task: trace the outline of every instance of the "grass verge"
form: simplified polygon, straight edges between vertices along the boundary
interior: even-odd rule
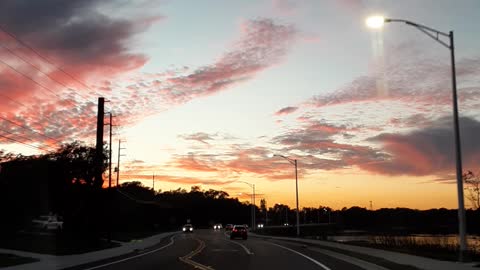
[[[85,235],[63,234],[42,235],[18,233],[18,234],[0,239],[0,248],[19,250],[43,254],[60,255],[67,255],[84,253],[104,249],[120,246],[118,243],[111,242],[101,239],[90,237]]]
[[[27,257],[23,257],[11,254],[5,253],[0,253],[0,267],[5,267],[23,264],[30,263],[38,261],[38,260],[33,258]]]

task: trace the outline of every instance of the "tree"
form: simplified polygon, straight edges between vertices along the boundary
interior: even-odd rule
[[[74,142],[62,145],[58,150],[47,155],[47,157],[58,165],[58,170],[62,170],[66,181],[76,184],[86,184],[94,187],[101,188],[103,184],[103,179],[95,179],[96,165],[95,161],[96,155],[96,149],[92,146],[88,146],[83,143],[75,140]],[[108,166],[106,149],[104,149],[102,166],[101,171],[104,172]]]
[[[468,200],[469,200],[471,204],[473,209],[475,209],[475,210],[480,208],[480,179],[479,175],[472,172],[473,171],[469,171],[466,173],[464,173],[462,177],[465,184],[466,184],[465,189],[469,192],[466,196]]]
[[[265,213],[267,209],[266,202],[266,200],[265,199],[261,199],[260,202],[260,207],[261,211]]]

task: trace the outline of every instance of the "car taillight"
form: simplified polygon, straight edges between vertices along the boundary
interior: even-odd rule
[[[233,229],[233,232],[237,232],[237,229]]]

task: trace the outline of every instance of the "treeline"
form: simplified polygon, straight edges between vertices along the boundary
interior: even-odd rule
[[[0,225],[0,234],[8,235],[14,232],[30,229],[31,220],[41,215],[56,214],[62,217],[64,222],[63,232],[90,236],[94,238],[104,237],[115,231],[154,231],[178,229],[189,220],[196,226],[208,226],[214,223],[250,223],[250,206],[230,197],[226,192],[213,190],[202,190],[198,187],[193,187],[188,191],[183,189],[161,192],[155,192],[137,182],[126,183],[117,188],[108,189],[102,188],[103,179],[95,179],[96,163],[95,148],[79,142],[62,145],[56,152],[35,156],[18,156],[0,153],[1,164],[0,177],[0,210],[3,216]],[[106,150],[101,157],[103,161],[101,170],[105,171],[107,167]]]
[[[50,213],[58,214],[64,218],[64,232],[72,232],[79,235],[84,234],[93,237],[104,237],[113,232],[119,231],[128,232],[169,230],[178,229],[189,220],[195,227],[207,227],[217,223],[250,224],[251,210],[249,203],[243,203],[234,198],[230,198],[227,192],[215,190],[204,190],[194,185],[190,190],[180,189],[169,191],[157,192],[137,182],[124,183],[120,187],[109,189],[102,188],[103,179],[95,179],[96,156],[94,147],[78,142],[74,142],[62,146],[56,151],[44,155],[34,156],[17,156],[0,153],[1,164],[0,175],[0,210],[2,214],[0,225],[0,233],[5,235],[22,230],[27,230],[33,218]],[[308,226],[314,224],[331,224],[323,227],[335,232],[347,230],[361,230],[378,232],[411,233],[457,233],[457,211],[446,209],[418,210],[404,208],[369,210],[365,208],[355,207],[334,210],[328,207],[319,206],[318,208],[303,208],[300,212],[300,223]],[[255,209],[256,223],[279,226],[296,224],[296,213],[286,205],[276,204],[269,208],[263,199]],[[467,210],[467,229],[469,233],[480,233],[480,211]],[[106,150],[102,156],[102,172],[107,168]]]

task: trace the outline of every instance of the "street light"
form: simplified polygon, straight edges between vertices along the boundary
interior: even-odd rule
[[[299,216],[299,207],[298,188],[298,178],[297,161],[296,159],[292,159],[282,155],[273,154],[275,155],[271,155],[271,157],[275,157],[275,156],[283,158],[293,165],[294,165],[295,169],[296,197],[296,234],[298,238],[300,235]]]
[[[391,19],[380,16],[373,16],[366,19],[366,24],[371,28],[382,28],[384,23],[395,22],[401,22],[416,28],[450,50],[451,65],[452,85],[453,118],[454,122],[454,137],[456,161],[456,174],[457,186],[458,206],[459,228],[459,238],[460,250],[459,257],[460,261],[464,261],[464,256],[467,252],[466,229],[466,220],[464,204],[463,184],[462,173],[461,147],[459,126],[457,97],[456,78],[455,57],[454,36],[453,31],[449,31],[449,33],[445,33],[426,26],[402,19]],[[439,38],[444,37],[448,38],[448,43]]]
[[[235,182],[240,182],[249,185],[252,189],[252,199],[253,205],[252,203],[251,218],[251,226],[252,230],[255,230],[255,211],[256,213],[255,204],[255,184],[253,184],[243,181],[237,181]]]

